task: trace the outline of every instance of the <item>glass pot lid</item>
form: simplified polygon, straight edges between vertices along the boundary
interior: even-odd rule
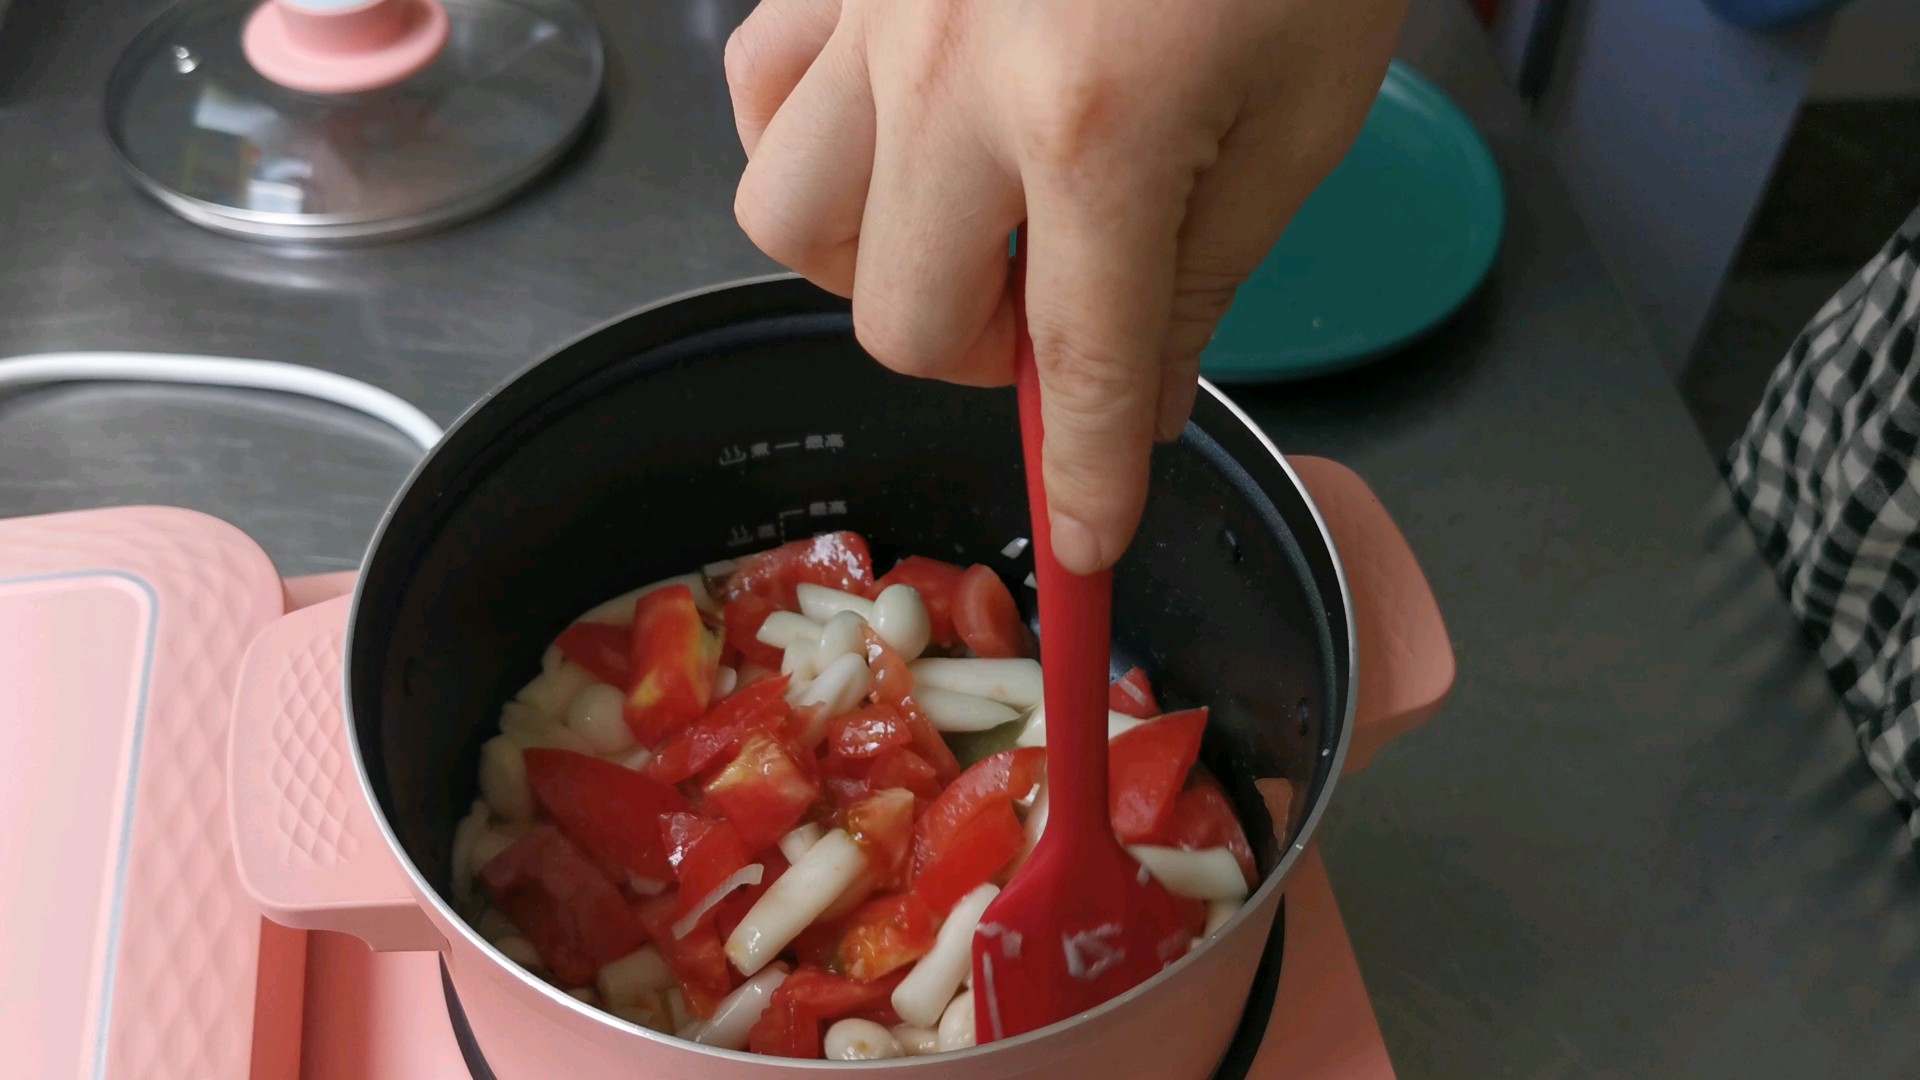
[[[598,28],[568,0],[189,0],[168,9],[134,39],[111,73],[106,96],[106,134],[136,181],[169,208],[210,229],[256,239],[344,243],[414,234],[475,214],[510,197],[566,151],[581,134],[600,92],[605,62]]]

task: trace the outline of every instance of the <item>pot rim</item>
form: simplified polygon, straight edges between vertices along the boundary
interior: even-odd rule
[[[1198,947],[1136,987],[1078,1015],[1015,1037],[935,1055],[857,1062],[777,1058],[782,1069],[931,1069],[1035,1044],[1143,998],[1187,969],[1201,956],[1232,935],[1273,898],[1298,861],[1324,813],[1340,776],[1353,734],[1359,685],[1359,657],[1352,597],[1345,568],[1322,513],[1293,468],[1261,427],[1220,389],[1202,377],[1198,385],[1252,433],[1303,498],[1331,560],[1347,635],[1348,673],[1341,724],[1332,752],[1328,777],[1317,798],[1311,800],[1292,844],[1230,920]],[[668,1048],[734,1062],[766,1064],[767,1056],[708,1046],[636,1025],[580,1000],[517,965],[487,941],[430,884],[401,845],[373,788],[355,730],[351,689],[354,642],[366,579],[364,572],[356,576],[342,648],[342,710],[354,772],[381,835],[431,917],[445,926],[449,925],[499,967],[564,1009]],[[683,291],[605,320],[540,356],[482,394],[445,431],[440,441],[417,462],[383,512],[360,565],[364,569],[382,543],[397,508],[448,442],[502,391],[545,362],[616,326],[700,296],[753,286],[802,280],[796,273],[775,273],[732,280]]]

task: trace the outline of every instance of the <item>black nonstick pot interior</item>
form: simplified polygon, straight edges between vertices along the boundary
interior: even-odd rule
[[[536,673],[545,645],[572,618],[597,602],[651,580],[827,529],[854,529],[869,538],[879,571],[909,552],[995,567],[1030,615],[1030,551],[1009,559],[1002,550],[1029,531],[1012,394],[902,378],[878,366],[855,344],[846,303],[795,279],[737,284],[671,302],[599,329],[527,370],[473,410],[422,465],[387,515],[363,571],[348,647],[349,707],[361,755],[382,813],[423,877],[446,895],[452,830],[475,796],[478,746],[497,731],[500,704]],[[1204,391],[1183,438],[1154,454],[1152,494],[1138,539],[1115,573],[1115,669],[1143,665],[1168,705],[1213,708],[1205,759],[1231,792],[1265,871],[1285,852],[1251,783],[1259,776],[1293,781],[1296,824],[1327,788],[1346,711],[1350,648],[1337,571],[1308,504],[1272,453],[1226,404]]]

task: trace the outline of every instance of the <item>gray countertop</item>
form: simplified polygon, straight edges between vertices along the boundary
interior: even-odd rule
[[[1920,879],[1900,828],[1743,532],[1726,515],[1713,465],[1458,0],[1417,1],[1402,55],[1454,95],[1487,135],[1509,182],[1510,230],[1491,283],[1450,326],[1396,359],[1318,384],[1237,395],[1286,451],[1332,455],[1362,470],[1404,527],[1439,596],[1459,651],[1459,687],[1445,713],[1342,786],[1322,835],[1336,889],[1392,1055],[1404,1077],[1897,1077],[1920,1064]],[[605,108],[586,147],[515,205],[442,235],[366,250],[298,255],[219,238],[176,220],[135,193],[115,170],[99,132],[100,89],[116,51],[160,5],[19,0],[0,34],[0,353],[87,349],[182,351],[296,361],[366,378],[448,422],[482,391],[584,328],[666,294],[770,269],[731,222],[731,186],[740,166],[718,57],[745,0],[597,4],[611,52]],[[0,402],[0,516],[134,502],[175,502],[221,515],[254,534],[288,574],[351,567],[414,454],[401,438],[353,415],[262,395],[169,388],[76,386],[24,393]]]

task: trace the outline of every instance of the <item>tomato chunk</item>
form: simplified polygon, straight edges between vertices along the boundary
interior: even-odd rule
[[[978,761],[956,779],[927,807],[915,826],[914,859],[917,874],[940,858],[954,837],[977,816],[991,808],[1006,808],[1010,817],[1012,800],[1026,795],[1044,776],[1045,750],[1037,747],[1003,751]]]
[[[942,561],[915,555],[904,558],[875,583],[876,592],[894,584],[903,584],[915,588],[919,592],[928,615],[931,641],[942,646],[951,646],[958,640],[953,623],[953,599],[964,571],[961,567]]]
[[[637,913],[638,918],[682,988],[690,1011],[703,1018],[711,1016],[714,1008],[732,988],[732,975],[722,942],[711,920],[704,920],[683,937],[676,937],[671,929],[679,916],[679,895],[671,891],[641,903]]]
[[[989,806],[973,816],[949,837],[939,853],[917,872],[913,882],[913,891],[937,914],[943,916],[968,892],[989,880],[1009,863],[1023,846],[1025,837],[1022,826],[1009,803]]]
[[[1223,846],[1235,857],[1250,889],[1258,884],[1257,867],[1243,827],[1217,780],[1197,770],[1187,788],[1179,793],[1166,832],[1151,842],[1187,850],[1200,850]]]
[[[840,925],[834,960],[835,971],[857,980],[868,981],[885,976],[924,957],[934,944],[937,926],[932,910],[919,896],[908,893],[884,895],[867,901]]]
[[[1198,756],[1207,716],[1205,708],[1165,715],[1117,736],[1109,744],[1109,797],[1111,818],[1116,836],[1125,844],[1146,843],[1165,832],[1172,818],[1175,802]]]
[[[866,982],[845,978],[817,967],[802,965],[777,987],[749,1036],[748,1049],[756,1053],[797,1058],[818,1058],[822,1057],[822,1024],[851,1016],[864,1016],[885,1022],[897,1022],[890,1005],[891,992],[900,979],[892,977]]]
[[[867,875],[877,888],[893,890],[906,887],[911,866],[910,858],[914,834],[915,796],[909,791],[899,787],[875,791],[847,808],[844,815],[846,829],[867,856]]]
[[[865,633],[867,658],[874,680],[874,697],[879,702],[893,705],[904,715],[914,750],[925,761],[933,767],[937,776],[943,781],[951,779],[959,773],[959,763],[943,738],[914,702],[912,696],[913,682],[910,669],[897,652],[872,630]]]
[[[700,774],[736,753],[747,736],[757,731],[779,734],[785,730],[791,713],[784,698],[790,677],[781,674],[755,681],[714,705],[708,712],[661,743],[641,772],[664,783],[678,783]]]
[[[623,626],[583,622],[576,622],[561,633],[554,643],[565,657],[586,670],[598,680],[626,690],[631,674],[631,631]]]
[[[647,935],[616,886],[581,849],[553,826],[537,826],[483,866],[480,876],[497,904],[529,939],[556,976],[569,985],[590,984],[601,966],[638,948]]]
[[[798,610],[796,585],[807,583],[829,587],[862,596],[871,595],[874,582],[871,557],[865,540],[855,532],[839,531],[792,542],[745,559],[723,586],[722,595],[729,601],[755,594],[786,610]]]
[[[912,792],[918,801],[927,803],[938,797],[941,789],[938,774],[915,750],[903,749],[876,758],[868,774],[868,784],[872,789],[901,788]]]
[[[661,818],[659,828],[668,859],[678,876],[680,888],[676,917],[683,918],[703,902],[733,874],[749,864],[750,858],[740,834],[730,822],[706,819],[692,813],[674,813]]]
[[[979,656],[990,658],[1011,658],[1029,656],[1032,651],[1032,636],[1022,621],[1011,593],[990,567],[978,564],[966,570],[955,589],[952,615],[956,631],[963,642]]]
[[[641,597],[636,605],[632,644],[632,682],[625,710],[625,720],[641,744],[652,748],[705,712],[711,700],[721,651],[719,639],[706,628],[688,585],[680,584],[658,589]]]
[[[1108,707],[1110,711],[1140,719],[1152,719],[1160,716],[1162,711],[1145,673],[1136,666],[1110,685]]]
[[[535,800],[562,830],[594,856],[618,865],[642,877],[664,882],[673,880],[673,871],[660,837],[659,820],[664,815],[688,809],[687,801],[676,789],[614,763],[569,750],[538,748],[524,751],[527,774]]]
[[[782,650],[758,640],[757,634],[768,616],[779,609],[769,600],[761,596],[749,594],[728,602],[722,610],[726,642],[746,658],[763,667],[777,670],[781,665],[783,657]]]
[[[831,721],[828,730],[828,747],[831,754],[850,760],[874,759],[889,750],[900,749],[914,743],[906,718],[897,707],[886,704],[873,704],[846,714]]]
[[[750,850],[757,850],[776,841],[797,824],[819,795],[819,784],[778,739],[764,732],[754,732],[744,740],[736,757],[703,788],[707,806],[725,816],[738,830]]]
[[[728,895],[715,909],[714,929],[724,942],[776,880],[791,867],[775,847],[758,853],[757,861],[765,868],[759,884],[747,886]]]

